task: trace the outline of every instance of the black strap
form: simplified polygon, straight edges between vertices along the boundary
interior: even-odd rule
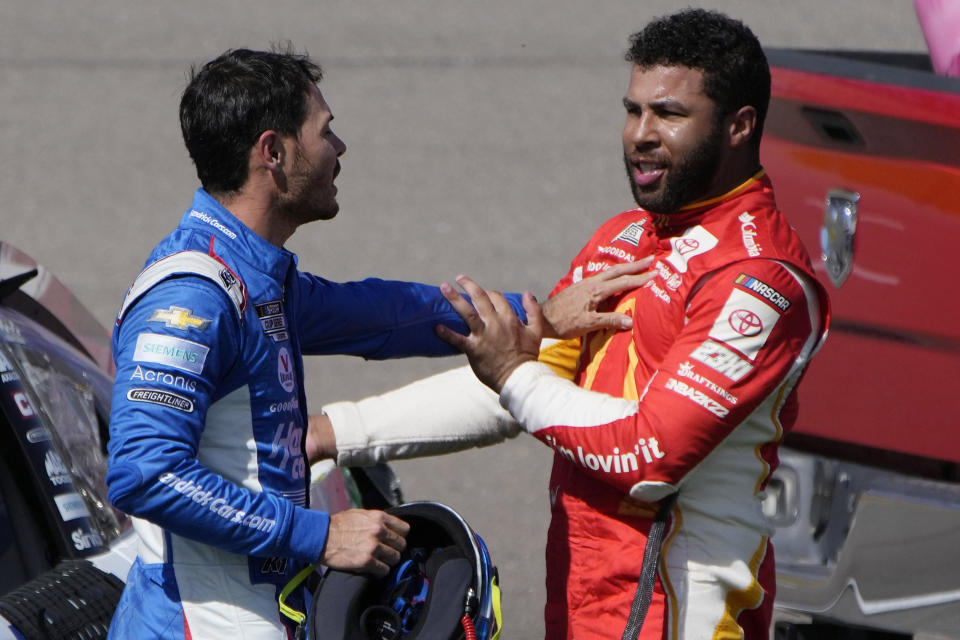
[[[641,571],[636,592],[633,600],[629,617],[621,640],[636,640],[642,627],[653,594],[659,559],[668,517],[676,500],[677,493],[673,493],[662,501],[654,521],[651,526],[646,543]]]

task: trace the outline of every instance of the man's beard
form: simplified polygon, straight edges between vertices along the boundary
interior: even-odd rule
[[[337,215],[339,208],[335,198],[329,197],[323,198],[319,195],[330,191],[330,187],[327,183],[327,178],[318,175],[313,166],[298,148],[294,157],[293,169],[290,179],[290,194],[281,205],[281,209],[285,210],[288,217],[298,226],[319,220],[330,220]]]
[[[633,167],[625,154],[624,159],[629,182],[634,199],[640,208],[653,213],[670,214],[699,199],[706,193],[717,172],[720,160],[723,137],[722,123],[716,123],[708,135],[698,147],[684,156],[672,161],[662,187],[653,192],[647,192],[632,179]]]

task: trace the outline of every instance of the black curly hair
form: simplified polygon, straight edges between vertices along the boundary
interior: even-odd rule
[[[643,29],[630,37],[630,46],[625,56],[626,60],[642,68],[658,66],[682,66],[702,71],[704,76],[704,92],[717,106],[717,116],[720,120],[746,105],[754,106],[757,114],[755,145],[759,144],[770,97],[771,80],[768,62],[759,41],[753,32],[742,22],[715,11],[700,9],[687,9],[673,14],[656,18]]]
[[[197,69],[193,68],[180,104],[180,121],[185,144],[194,163],[202,186],[212,194],[224,194],[238,191],[248,179],[248,151],[262,132],[272,129],[284,135],[296,136],[306,119],[309,87],[322,79],[322,69],[306,55],[293,52],[291,44],[287,43],[268,51],[241,49],[229,50]]]

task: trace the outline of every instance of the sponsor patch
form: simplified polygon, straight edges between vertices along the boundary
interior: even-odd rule
[[[601,246],[596,249],[598,253],[612,256],[624,262],[636,262],[636,256],[618,247],[608,246]]]
[[[740,380],[753,369],[753,365],[725,346],[712,340],[706,340],[690,354],[690,357],[704,364],[734,381]]]
[[[288,463],[290,463],[290,473],[293,478],[298,479],[305,477],[305,465],[301,451],[301,446],[303,435],[303,429],[294,422],[279,424],[275,431],[275,435],[272,443],[271,458],[281,457],[278,466],[280,470],[286,472]]]
[[[265,559],[260,568],[260,573],[267,575],[271,574],[282,575],[286,574],[288,559],[289,558],[273,556]]]
[[[756,241],[756,236],[758,235],[757,226],[754,222],[755,217],[745,210],[738,218],[741,224],[742,241],[749,257],[756,257],[761,256],[762,248]]]
[[[223,284],[226,288],[230,288],[235,286],[239,283],[236,277],[229,269],[225,268],[220,270],[219,276]]]
[[[787,298],[772,287],[754,277],[742,273],[737,276],[734,282],[737,285],[755,293],[759,296],[765,299],[782,311],[790,309],[791,303]]]
[[[640,465],[652,463],[667,456],[667,452],[661,450],[658,440],[654,437],[646,438],[640,438],[624,447],[614,447],[608,452],[585,451],[582,446],[577,446],[575,451],[562,445],[553,437],[545,434],[544,438],[547,445],[553,447],[555,451],[570,461],[595,471],[601,471],[605,473],[630,473],[638,471]]]
[[[74,548],[80,551],[102,547],[104,543],[99,533],[91,530],[85,531],[82,529],[77,529],[72,532],[71,537]]]
[[[692,387],[689,384],[670,377],[665,385],[665,388],[689,399],[712,413],[722,419],[728,415],[729,410],[703,392]]]
[[[207,508],[213,513],[230,523],[260,531],[270,533],[275,527],[276,523],[274,519],[258,515],[230,505],[225,498],[217,496],[213,491],[204,489],[203,485],[198,485],[190,480],[185,480],[170,472],[164,472],[156,479],[159,483],[169,487],[187,499]]]
[[[166,391],[157,389],[145,388],[134,388],[127,391],[127,400],[138,402],[144,402],[164,406],[188,413],[192,413],[194,409],[194,404],[192,400],[181,395]]]
[[[196,218],[210,225],[219,230],[232,240],[237,238],[237,234],[228,228],[218,220],[208,214],[196,210],[192,210],[189,215],[193,218]]]
[[[171,306],[167,309],[158,309],[153,311],[152,315],[148,318],[148,322],[163,322],[166,327],[182,330],[194,329],[203,330],[210,324],[210,320],[193,315],[190,309],[175,306]]]
[[[133,361],[155,363],[169,366],[182,370],[198,374],[202,372],[209,348],[198,343],[170,336],[151,333],[142,333],[138,336]]]
[[[682,277],[674,271],[662,261],[659,260],[655,263],[654,268],[670,290],[675,291],[682,285]]]
[[[58,486],[70,483],[71,479],[69,472],[58,454],[54,450],[49,450],[45,457],[45,470],[48,478],[53,486]]]
[[[631,223],[624,228],[613,240],[613,242],[620,241],[626,242],[634,246],[638,246],[643,233],[643,225],[646,220],[646,217],[640,221]]]
[[[263,330],[265,334],[275,342],[280,342],[289,340],[289,334],[287,330],[287,323],[283,308],[282,301],[276,300],[255,305],[255,309]]]
[[[245,311],[247,303],[247,296],[245,286],[228,266],[223,266],[218,273],[221,282],[238,307],[242,316]],[[218,258],[215,258],[222,263],[223,261]]]
[[[192,392],[196,392],[196,380],[191,379],[179,374],[174,374],[167,372],[154,370],[137,365],[135,371],[131,374],[130,379],[142,382],[148,382],[153,383],[158,382],[165,385],[181,389],[185,391]]]
[[[759,299],[755,296],[740,289],[734,289],[717,317],[713,326],[709,333],[709,337],[726,345],[753,360],[764,345],[774,326],[780,317],[780,312]]]
[[[672,301],[670,295],[657,284],[654,280],[650,280],[643,286],[661,301],[669,305]]]
[[[281,299],[267,302],[254,305],[258,317],[261,318],[281,315],[284,313]]]
[[[63,521],[67,521],[84,517],[89,517],[89,512],[81,495],[75,492],[54,496],[54,500]]]
[[[270,413],[295,412],[299,411],[299,398],[293,395],[288,401],[273,403],[269,405],[269,409]]]
[[[700,225],[688,229],[683,235],[669,239],[673,250],[666,259],[678,273],[686,273],[688,261],[694,257],[705,253],[713,249],[718,243],[718,239]]]
[[[278,379],[283,389],[288,392],[292,392],[295,387],[295,376],[293,362],[290,353],[285,347],[281,347],[278,353]]]
[[[694,370],[694,365],[688,361],[679,365],[677,372],[678,376],[689,379],[707,389],[721,398],[734,405],[738,403],[738,398],[722,387]]]
[[[21,391],[17,391],[12,394],[13,399],[19,411],[24,418],[27,418],[35,416],[35,411],[25,393]]]

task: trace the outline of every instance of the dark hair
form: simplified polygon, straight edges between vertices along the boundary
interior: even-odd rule
[[[726,117],[745,105],[753,106],[758,114],[754,144],[759,145],[770,96],[771,83],[768,62],[759,41],[752,31],[741,22],[718,12],[699,9],[687,9],[674,14],[660,17],[651,22],[641,31],[632,35],[625,59],[643,68],[658,66],[683,66],[702,71],[704,78],[704,92],[718,107],[718,118]]]
[[[294,54],[287,45],[286,50],[260,51],[241,49],[229,50],[199,69],[191,68],[189,82],[182,96],[179,113],[184,142],[196,168],[198,177],[204,189],[212,193],[228,193],[238,191],[247,180],[249,150],[262,132],[272,129],[284,135],[297,135],[306,118],[308,89],[322,78],[322,69],[306,55]]]

